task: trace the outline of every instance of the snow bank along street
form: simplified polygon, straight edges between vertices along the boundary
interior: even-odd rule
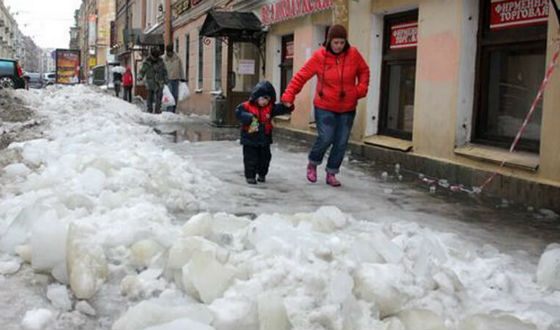
[[[454,233],[439,232],[409,221],[364,221],[327,204],[309,212],[291,212],[287,204],[282,213],[257,214],[254,220],[222,212],[206,212],[220,207],[212,204],[225,184],[208,171],[196,167],[193,161],[163,146],[163,140],[149,125],[182,122],[188,125],[189,118],[172,114],[148,115],[136,107],[88,87],[79,86],[13,93],[24,101],[41,133],[12,139],[0,151],[0,321],[3,329],[64,329],[167,330],[171,329],[268,330],[298,329],[391,330],[560,330],[560,244],[550,244],[536,264],[534,260],[519,258],[488,244],[479,245]],[[2,135],[13,132],[17,124],[2,116]],[[196,214],[184,223],[177,214]]]

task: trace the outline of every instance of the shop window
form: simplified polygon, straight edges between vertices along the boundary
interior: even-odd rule
[[[382,84],[380,120],[380,134],[411,140],[413,127],[416,61],[417,36],[418,24],[418,10],[385,16],[384,29],[382,77]]]
[[[478,39],[477,87],[474,139],[475,142],[508,148],[512,143],[526,116],[537,93],[544,74],[546,62],[546,37],[549,5],[548,1],[481,0],[481,15]],[[541,132],[542,100],[537,106],[536,110],[517,148],[538,152]]]
[[[185,78],[188,84],[189,81],[190,67],[190,36],[191,35],[187,34],[185,36]]]
[[[282,36],[281,43],[282,48],[281,53],[281,62],[280,66],[281,74],[281,93],[284,92],[293,75],[293,68],[294,46],[294,34]]]
[[[198,43],[198,60],[197,81],[197,88],[202,90],[203,86],[203,80],[204,56],[203,58],[204,52],[204,37],[200,35],[199,34]]]
[[[214,57],[215,61],[214,66],[214,90],[222,90],[222,52],[223,46],[222,39],[220,38],[216,38],[215,41],[215,52]]]

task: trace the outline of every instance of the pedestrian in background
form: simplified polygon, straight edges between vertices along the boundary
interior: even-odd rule
[[[358,100],[366,96],[368,91],[370,72],[369,67],[357,49],[348,44],[346,28],[340,25],[332,25],[327,34],[327,39],[323,44],[294,76],[287,87],[281,99],[286,106],[292,106],[296,96],[302,89],[306,82],[314,76],[317,76],[317,81],[314,102],[314,112],[318,135],[308,157],[307,178],[310,182],[317,182],[317,166],[321,164],[324,156],[329,147],[331,148],[326,167],[326,184],[335,187],[342,185],[335,176],[337,174],[344,158],[354,119]]]
[[[130,67],[127,67],[125,72],[123,76],[123,99],[129,102],[132,102],[132,97],[133,77]]]
[[[114,90],[117,98],[118,96],[119,98],[121,88],[122,78],[123,77],[122,73],[118,71],[114,71],[113,74],[113,78]]]
[[[158,47],[153,47],[150,51],[150,55],[143,63],[139,75],[139,79],[143,79],[148,90],[147,105],[147,111],[150,113],[154,113],[158,114],[161,113],[161,108],[163,89],[168,82],[168,77],[167,70],[163,61],[160,56],[160,51]],[[155,104],[155,110],[154,107],[154,102]]]
[[[176,108],[178,101],[178,95],[179,85],[180,81],[184,80],[184,73],[182,68],[182,64],[181,60],[174,51],[174,47],[172,43],[166,46],[166,56],[164,56],[164,60],[168,74],[169,81],[168,86],[173,96],[176,101],[176,105],[168,108],[168,111],[176,112]]]

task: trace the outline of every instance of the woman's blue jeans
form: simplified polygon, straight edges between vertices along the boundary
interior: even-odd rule
[[[328,148],[332,146],[327,162],[326,172],[335,174],[338,173],[346,152],[348,142],[356,112],[354,111],[342,113],[338,113],[317,108],[314,111],[318,136],[308,156],[310,164],[320,165]]]

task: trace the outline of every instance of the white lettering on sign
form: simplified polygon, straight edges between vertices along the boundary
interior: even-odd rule
[[[261,22],[265,25],[269,25],[293,18],[298,17],[316,12],[330,8],[333,6],[333,0],[279,0],[273,3],[265,5],[261,8]]]
[[[417,45],[418,22],[414,21],[412,22],[408,22],[391,26],[391,30],[390,49],[398,49],[415,48]]]
[[[491,4],[490,29],[499,29],[531,25],[542,24],[546,23],[548,20],[549,8],[549,0],[493,0]]]

